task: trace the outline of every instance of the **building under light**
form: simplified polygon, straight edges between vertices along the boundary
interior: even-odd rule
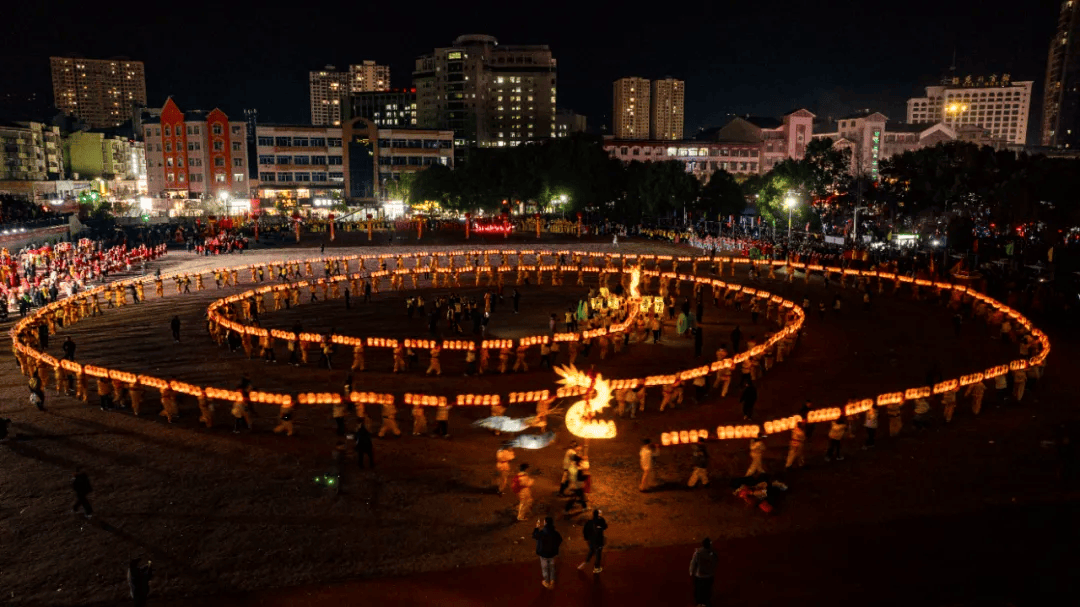
[[[1011,81],[1009,74],[984,77],[947,78],[941,85],[926,87],[926,96],[909,99],[907,103],[907,123],[943,123],[951,127],[980,127],[989,131],[993,139],[1001,140],[1020,147],[1026,144],[1028,124],[1031,103],[1032,81]]]

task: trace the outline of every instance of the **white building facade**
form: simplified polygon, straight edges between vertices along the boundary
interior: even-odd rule
[[[1006,74],[999,78],[995,75],[975,78],[968,76],[963,79],[953,78],[946,84],[926,87],[926,96],[909,99],[907,103],[907,123],[933,123],[942,122],[951,127],[976,126],[989,131],[993,139],[1002,140],[1012,145],[1021,146],[1026,144],[1033,81],[1014,81]]]

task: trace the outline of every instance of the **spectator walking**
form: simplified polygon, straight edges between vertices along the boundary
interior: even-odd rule
[[[93,509],[87,498],[92,489],[89,479],[85,472],[78,470],[73,474],[72,486],[76,496],[76,501],[72,509],[73,512],[77,512],[81,508],[86,518],[92,518],[93,513]]]
[[[602,554],[605,543],[605,532],[608,526],[599,509],[594,509],[592,518],[585,523],[583,530],[584,537],[589,547],[589,551],[587,557],[578,567],[579,570],[583,570],[595,556],[595,560],[593,563],[593,573],[596,574],[602,572]]]
[[[364,469],[364,457],[366,454],[370,468],[374,468],[373,455],[373,448],[372,437],[369,431],[366,429],[364,420],[361,416],[358,422],[358,426],[354,434],[354,438],[359,467]]]
[[[181,323],[180,319],[178,315],[174,315],[170,322],[170,326],[173,338],[176,343],[180,343],[180,329]]]
[[[744,378],[744,388],[740,398],[744,420],[752,420],[753,412],[757,397],[757,391],[750,377]]]
[[[655,483],[654,460],[656,450],[656,446],[651,443],[651,439],[645,438],[643,441],[643,445],[639,451],[639,458],[642,471],[642,477],[639,486],[639,491],[644,492],[649,490]]]
[[[690,563],[689,572],[693,581],[694,603],[699,607],[711,607],[713,584],[718,564],[718,556],[712,548],[710,538],[703,538],[701,547],[696,550]]]
[[[555,528],[553,517],[547,516],[544,521],[543,528],[539,519],[531,537],[536,540],[536,553],[540,558],[543,579],[542,584],[545,588],[550,589],[554,587],[555,579],[555,559],[558,555],[560,546],[563,538]]]
[[[63,343],[62,347],[64,354],[64,360],[74,361],[76,346],[75,342],[68,335]]]

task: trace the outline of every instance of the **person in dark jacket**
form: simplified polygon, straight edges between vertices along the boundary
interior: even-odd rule
[[[359,423],[354,436],[355,443],[359,466],[362,470],[364,467],[364,456],[367,456],[370,467],[374,469],[372,440],[370,432],[366,429],[363,418],[359,418]]]
[[[75,342],[68,335],[62,345],[65,360],[74,361],[76,346]]]
[[[149,594],[149,583],[153,574],[152,563],[148,561],[146,566],[142,566],[139,559],[132,559],[129,563],[127,573],[130,595],[136,607],[141,607],[145,605]]]
[[[539,519],[531,537],[536,540],[536,553],[540,558],[543,578],[542,585],[546,588],[550,589],[554,587],[555,571],[555,558],[557,557],[562,540],[561,534],[555,529],[553,517],[547,516],[542,527]]]
[[[705,538],[702,542],[702,546],[695,551],[690,564],[689,572],[692,578],[695,604],[699,607],[710,607],[711,601],[713,584],[718,564],[718,555],[712,550],[710,538]]]
[[[77,498],[75,504],[71,511],[76,512],[82,507],[85,518],[92,518],[93,510],[87,498],[92,489],[87,474],[77,469],[73,475],[72,486]]]
[[[740,351],[739,348],[742,336],[741,328],[737,325],[732,331],[730,335],[731,340],[733,348],[732,353],[737,355]]]
[[[181,322],[179,316],[175,315],[170,322],[170,327],[174,341],[178,343],[180,342],[180,332]]]
[[[605,542],[605,538],[604,533],[608,526],[599,509],[594,509],[592,519],[586,522],[583,529],[584,537],[589,547],[589,551],[587,557],[577,568],[582,571],[589,563],[595,554],[595,559],[593,573],[598,575],[602,570],[602,553]]]
[[[753,415],[754,406],[757,398],[757,390],[750,378],[746,377],[744,381],[744,388],[739,400],[742,405],[742,409],[745,420],[751,420]]]

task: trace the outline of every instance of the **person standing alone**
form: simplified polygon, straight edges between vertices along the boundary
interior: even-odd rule
[[[589,551],[587,557],[578,567],[579,570],[583,570],[595,556],[593,573],[597,574],[602,572],[602,554],[605,543],[605,538],[604,533],[608,526],[599,509],[594,509],[592,518],[585,523],[583,530],[584,537],[589,547]]]
[[[538,519],[532,536],[536,541],[536,553],[540,558],[543,579],[542,584],[545,588],[550,589],[554,587],[555,575],[555,558],[557,557],[562,540],[561,536],[555,528],[553,518],[549,516],[545,518],[543,527]]]
[[[86,518],[92,518],[93,510],[87,498],[92,489],[89,479],[86,473],[77,469],[73,475],[72,487],[76,495],[76,502],[71,511],[76,512],[81,508]]]
[[[704,538],[702,542],[702,546],[695,551],[690,564],[689,572],[692,578],[695,604],[699,607],[709,607],[711,603],[713,584],[718,564],[718,555],[712,550],[710,538]]]

